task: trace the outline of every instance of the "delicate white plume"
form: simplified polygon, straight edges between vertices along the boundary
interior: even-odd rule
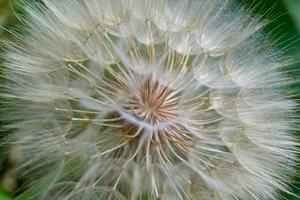
[[[290,60],[267,39],[263,30],[265,22],[230,0],[44,0],[40,3],[27,4],[27,15],[23,34],[16,34],[15,41],[6,44],[4,75],[6,79],[6,86],[1,95],[7,99],[9,127],[16,129],[14,137],[21,151],[20,168],[25,174],[31,174],[34,183],[42,188],[36,199],[67,200],[117,199],[122,200],[154,199],[171,200],[199,199],[204,200],[254,200],[281,199],[280,191],[289,192],[290,178],[293,174],[296,161],[297,141],[291,133],[297,129],[296,105],[291,97],[295,91],[289,86],[293,81],[287,72]]]

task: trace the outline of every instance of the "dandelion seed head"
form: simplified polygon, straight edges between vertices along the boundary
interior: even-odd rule
[[[41,191],[33,198],[40,199],[150,199],[175,200],[196,199],[219,200],[254,199],[281,199],[281,191],[289,193],[289,188],[296,163],[297,139],[291,134],[297,127],[296,102],[291,98],[295,92],[290,86],[294,82],[288,73],[289,58],[268,39],[263,29],[265,22],[245,8],[232,1],[210,0],[73,0],[43,0],[42,3],[34,3],[26,5],[27,12],[23,34],[14,33],[15,41],[6,43],[5,65],[4,70],[6,85],[1,94],[7,100],[9,127],[15,130],[13,137],[21,153],[19,169],[26,175],[30,174],[34,178],[33,184],[43,185]]]

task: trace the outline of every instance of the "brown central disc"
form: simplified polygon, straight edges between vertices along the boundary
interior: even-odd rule
[[[131,113],[140,120],[150,124],[158,124],[165,121],[176,118],[178,115],[178,98],[176,97],[176,93],[167,87],[160,84],[156,79],[154,75],[150,75],[142,85],[136,93],[130,100],[125,108],[129,112]]]

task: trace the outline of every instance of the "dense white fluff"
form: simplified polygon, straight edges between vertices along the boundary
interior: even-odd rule
[[[6,100],[8,127],[16,131],[12,137],[20,150],[20,169],[25,175],[31,174],[34,186],[39,185],[41,192],[32,198],[39,199],[94,200],[123,200],[153,199],[172,200],[198,199],[209,200],[266,199],[277,200],[281,198],[280,191],[289,193],[290,177],[295,174],[297,140],[292,134],[297,128],[297,105],[291,97],[296,93],[290,85],[294,80],[287,75],[289,59],[269,41],[262,29],[264,23],[246,9],[228,0],[42,0],[42,3],[34,3],[26,6],[27,12],[23,34],[15,34],[15,42],[7,42],[4,66],[5,87],[1,94]]]

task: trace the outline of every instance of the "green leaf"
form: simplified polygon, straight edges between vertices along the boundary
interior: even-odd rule
[[[289,11],[289,13],[293,19],[295,23],[295,25],[297,26],[299,33],[300,31],[300,11],[299,13],[300,7],[300,1],[298,0],[283,0],[284,4],[285,4]]]

